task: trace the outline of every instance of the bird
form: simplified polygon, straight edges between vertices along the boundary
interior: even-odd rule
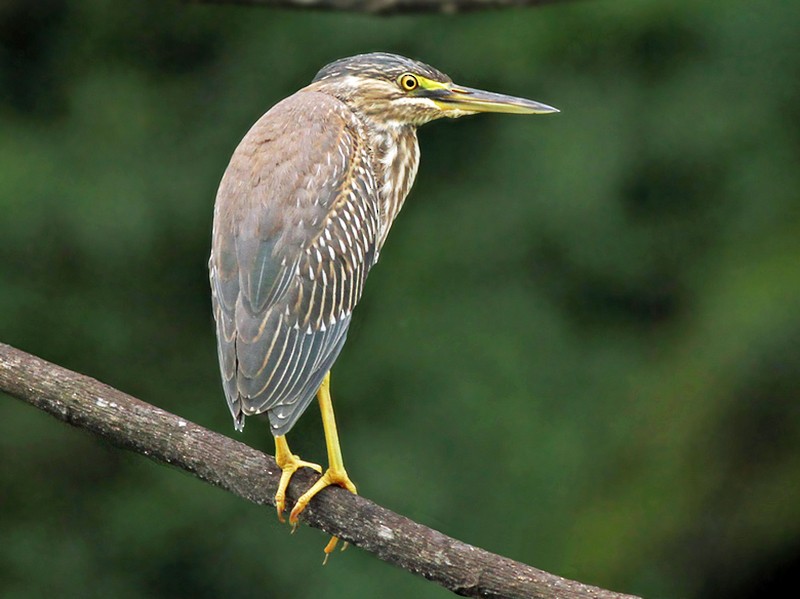
[[[479,113],[545,114],[559,112],[547,104],[458,85],[438,69],[418,61],[391,53],[375,52],[336,60],[320,69],[309,85],[271,107],[248,131],[235,150],[222,177],[215,200],[209,273],[219,361],[224,392],[236,429],[241,431],[246,417],[267,413],[275,445],[275,461],[282,471],[274,504],[282,522],[290,477],[301,467],[313,468],[322,476],[297,500],[289,516],[293,526],[311,499],[327,486],[336,485],[358,493],[344,467],[330,393],[330,371],[344,345],[354,309],[360,299],[368,273],[377,262],[389,232],[415,180],[420,155],[416,131],[419,126],[443,117],[453,118]],[[329,465],[323,474],[320,465],[305,461],[291,452],[285,437],[316,396],[320,407]],[[325,550],[327,555],[337,542],[335,536]]]

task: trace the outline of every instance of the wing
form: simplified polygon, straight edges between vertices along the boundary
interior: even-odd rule
[[[210,273],[220,363],[226,397],[238,429],[243,426],[244,416],[268,411],[274,435],[286,434],[308,405],[344,345],[352,311],[360,297],[366,276],[374,262],[379,213],[375,180],[358,121],[345,105],[327,94],[301,91],[275,106],[256,123],[238,146],[222,179],[216,200]]]

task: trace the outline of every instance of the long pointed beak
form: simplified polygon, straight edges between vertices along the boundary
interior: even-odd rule
[[[429,91],[429,97],[449,116],[460,116],[464,114],[469,114],[489,112],[519,114],[539,114],[558,113],[558,109],[542,103],[527,99],[505,95],[452,84],[446,87]]]

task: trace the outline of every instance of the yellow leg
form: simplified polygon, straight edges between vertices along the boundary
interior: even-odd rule
[[[330,372],[325,377],[317,394],[321,412],[329,462],[329,467],[318,481],[298,499],[290,514],[290,523],[296,524],[299,516],[314,496],[327,486],[338,485],[357,495],[356,488],[344,468],[329,389],[330,385]],[[333,550],[336,543],[335,536],[326,548],[326,554]]]
[[[296,470],[302,467],[309,467],[321,473],[322,469],[320,465],[300,460],[298,456],[291,453],[287,442],[285,436],[275,436],[275,459],[277,464],[282,470],[279,486],[275,498],[275,503],[279,521],[284,522],[283,512],[285,508],[285,496],[288,485],[292,476]]]

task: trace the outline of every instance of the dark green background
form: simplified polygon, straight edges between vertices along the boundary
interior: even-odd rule
[[[601,0],[447,17],[382,18],[138,1],[6,0],[0,4],[0,340],[101,380],[216,431],[235,435],[218,380],[206,269],[214,192],[232,151],[249,126],[275,102],[309,82],[319,67],[342,56],[373,50],[394,51],[430,62],[466,85],[526,96],[557,106],[563,113],[544,117],[483,116],[430,125],[421,131],[422,162],[417,182],[370,280],[332,380],[348,470],[366,497],[460,539],[571,578],[649,597],[758,597],[800,558],[800,9],[799,2]],[[0,398],[0,594],[4,597],[447,597],[441,589],[353,548],[320,567],[325,536],[304,526],[292,537],[269,509],[259,508],[142,457],[114,449],[11,398]],[[311,409],[289,436],[305,459],[325,460],[317,409]],[[268,428],[252,419],[239,439],[271,452]]]

